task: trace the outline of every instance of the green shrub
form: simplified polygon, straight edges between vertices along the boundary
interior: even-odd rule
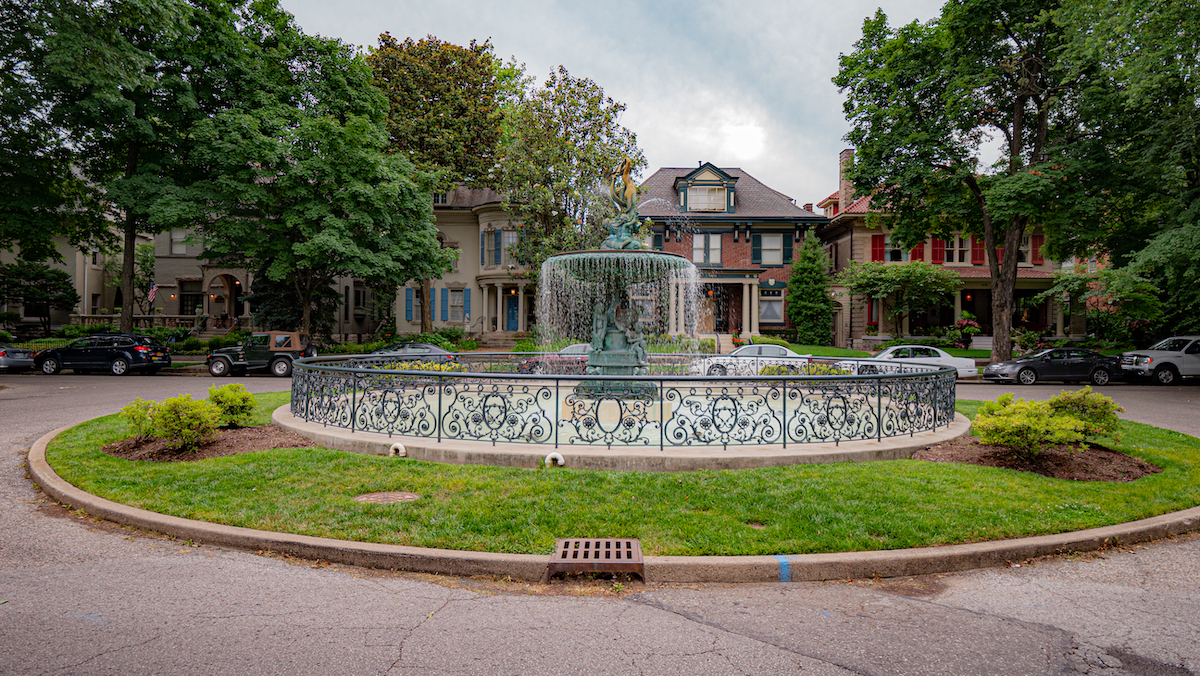
[[[192,336],[180,342],[176,343],[172,350],[173,353],[196,353],[205,351],[207,346],[206,342],[196,337]]]
[[[1077,391],[1064,391],[1047,402],[1057,414],[1070,416],[1081,422],[1084,426],[1083,433],[1088,440],[1093,440],[1099,437],[1106,437],[1118,443],[1120,439],[1120,420],[1117,414],[1126,410],[1108,397],[1092,391],[1089,385]]]
[[[231,383],[223,386],[213,386],[209,388],[209,401],[220,409],[221,419],[229,426],[243,426],[249,423],[255,407],[255,402],[253,397],[241,383]]]
[[[1015,453],[1031,459],[1047,448],[1064,444],[1078,443],[1084,439],[1085,423],[1069,415],[1057,413],[1048,402],[1020,400],[1014,400],[1012,393],[1006,393],[994,401],[984,402],[973,423],[973,429],[982,443],[1006,447]]]
[[[221,416],[221,410],[210,402],[193,400],[190,394],[185,394],[162,401],[154,408],[152,414],[156,436],[167,441],[170,448],[182,451],[192,450],[211,439]]]
[[[781,346],[790,349],[791,345],[785,340],[771,336],[760,335],[756,336],[752,336],[751,340],[753,344],[768,344]]]
[[[156,402],[145,400],[139,397],[121,409],[120,414],[134,434],[136,440],[141,441],[153,436],[155,427],[153,415],[156,407]]]
[[[0,330],[0,342],[11,343],[14,339],[13,335],[6,331]]]
[[[457,342],[463,340],[466,336],[466,332],[462,327],[456,326],[445,326],[435,330],[435,335],[439,336],[451,343]]]
[[[850,371],[843,369],[831,364],[810,363],[806,365],[769,365],[761,368],[759,374],[764,375],[806,375],[810,376],[829,375],[850,375]]]
[[[701,339],[699,342],[699,353],[704,354],[716,354],[716,343],[715,339]]]
[[[382,368],[394,370],[419,371],[454,372],[467,372],[466,366],[453,362],[413,361],[403,361],[386,365]]]
[[[897,345],[923,345],[945,349],[959,346],[953,338],[925,337],[923,338],[899,338],[886,341],[879,345],[879,349],[885,349]]]
[[[479,346],[477,340],[473,339],[461,339],[457,345],[457,351],[468,351],[477,350]]]

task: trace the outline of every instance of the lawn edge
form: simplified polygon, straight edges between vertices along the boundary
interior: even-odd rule
[[[1200,506],[1122,524],[1065,533],[966,544],[896,550],[765,556],[646,556],[645,573],[646,581],[663,582],[755,583],[910,576],[985,568],[1047,555],[1092,551],[1109,546],[1149,541],[1200,530]],[[175,517],[117,503],[86,492],[62,479],[45,460],[48,443],[75,424],[53,430],[34,442],[27,460],[31,479],[50,497],[69,508],[109,521],[193,541],[254,551],[265,550],[306,558],[372,568],[464,576],[489,575],[531,581],[545,580],[549,555],[512,554],[428,548],[352,541],[273,532]]]

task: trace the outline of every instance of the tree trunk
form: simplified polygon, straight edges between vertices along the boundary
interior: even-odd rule
[[[422,310],[421,327],[422,333],[432,333],[434,329],[433,323],[435,315],[434,306],[435,301],[432,283],[433,279],[424,279],[422,282],[422,299],[423,297]]]
[[[312,292],[308,287],[300,290],[302,309],[302,318],[301,331],[311,337],[312,335],[311,328]]]
[[[993,342],[991,356],[991,363],[1010,360],[1011,356],[1011,332],[1013,315],[1015,286],[1017,275],[1017,261],[1024,228],[1024,222],[1013,218],[1004,234],[1003,255],[1002,260],[996,260],[996,251],[994,246],[988,246],[988,254],[993,272],[991,288],[992,292],[992,330]]]

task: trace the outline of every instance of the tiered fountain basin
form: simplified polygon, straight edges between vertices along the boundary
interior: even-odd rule
[[[579,468],[654,471],[750,468],[805,463],[896,459],[908,457],[917,450],[968,433],[969,421],[954,412],[956,371],[932,365],[909,365],[904,372],[872,375],[700,376],[677,375],[609,376],[551,373],[515,373],[520,366],[545,355],[463,353],[459,357],[468,373],[390,370],[396,358],[356,356],[302,359],[294,363],[291,405],[276,411],[276,422],[331,448],[444,462],[536,467],[556,452],[566,466]],[[695,355],[652,355],[652,374],[678,370]],[[597,391],[595,382],[612,384]]]

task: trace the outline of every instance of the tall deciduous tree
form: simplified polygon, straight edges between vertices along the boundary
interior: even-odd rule
[[[545,257],[569,249],[598,247],[605,237],[600,220],[612,211],[606,180],[625,157],[630,157],[635,172],[646,166],[644,155],[637,145],[635,134],[619,124],[625,105],[608,97],[600,86],[590,79],[573,77],[560,65],[541,86],[513,101],[507,117],[496,187],[507,199],[506,207],[522,217],[522,236],[516,248],[517,258],[529,266],[529,276],[535,279]]]
[[[137,246],[135,253],[134,276],[134,294],[130,296],[125,296],[122,290],[122,298],[132,300],[124,300],[122,305],[133,304],[141,314],[149,314],[152,305],[149,295],[151,290],[154,285],[156,260],[153,244],[145,243]],[[107,261],[104,267],[104,271],[110,285],[119,287],[124,277],[121,265],[114,261]]]
[[[901,264],[891,264],[880,262],[861,263],[854,262],[839,274],[838,279],[853,295],[865,299],[873,299],[881,302],[888,318],[893,320],[892,338],[903,336],[903,320],[906,315],[946,303],[951,297],[959,283],[958,274],[951,270],[917,261]]]
[[[852,54],[842,56],[835,82],[847,95],[845,113],[853,128],[847,137],[858,149],[851,175],[858,191],[873,194],[872,208],[883,213],[898,242],[912,246],[932,234],[947,238],[954,229],[979,234],[985,243],[992,288],[993,360],[1008,360],[1018,257],[1023,238],[1037,224],[1055,235],[1095,218],[1106,186],[1088,173],[1094,167],[1067,163],[1068,154],[1053,146],[1074,140],[1060,129],[1074,123],[1068,112],[1079,74],[1062,66],[1056,58],[1065,41],[1060,27],[1050,19],[1059,0],[956,0],[946,4],[939,18],[927,24],[914,23],[892,30],[882,10],[864,22],[863,35]],[[980,145],[992,133],[1004,138],[1002,158],[990,168],[979,164]]]
[[[832,345],[832,334],[831,329],[834,310],[828,273],[829,258],[820,240],[810,231],[792,265],[786,302],[788,316],[797,332],[797,343],[811,345]]]
[[[494,168],[502,118],[499,84],[500,62],[494,57],[489,41],[479,44],[473,41],[465,48],[431,36],[415,42],[411,37],[400,43],[387,33],[383,33],[376,48],[367,57],[377,85],[385,92],[389,105],[387,123],[389,150],[404,154],[419,168],[434,176],[434,191],[444,191],[455,183],[484,184]],[[432,303],[427,300],[421,304],[421,332],[432,333]],[[422,278],[422,299],[432,299],[432,279]]]
[[[448,253],[439,251],[429,197],[430,183],[403,155],[387,153],[386,100],[372,82],[372,71],[351,45],[302,33],[289,14],[270,3],[255,3],[241,20],[248,60],[247,77],[259,84],[258,93],[192,127],[197,159],[215,177],[197,182],[160,204],[153,217],[164,223],[185,222],[200,223],[208,258],[246,265],[269,260],[265,273],[271,280],[291,283],[302,308],[301,330],[312,331],[315,301],[336,277],[350,275],[397,286],[409,279],[438,274],[449,266]]]
[[[51,310],[70,311],[79,301],[79,297],[73,286],[70,274],[63,270],[51,267],[43,263],[19,260],[9,265],[0,265],[0,299],[12,306],[24,305],[26,315],[36,314],[41,321],[44,335],[50,337]]]

